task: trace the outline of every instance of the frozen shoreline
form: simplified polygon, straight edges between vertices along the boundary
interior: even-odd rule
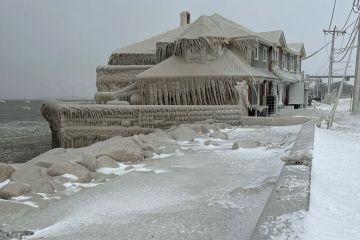
[[[27,230],[39,230],[45,227],[44,223],[38,222],[38,227],[34,228],[36,221],[30,223],[25,219],[30,216],[34,219],[50,211],[54,218],[58,213],[50,209],[57,208],[63,204],[76,204],[77,198],[89,198],[88,194],[90,193],[99,195],[100,199],[97,201],[106,201],[107,197],[101,198],[99,191],[106,195],[111,199],[112,194],[119,194],[124,191],[121,186],[125,187],[124,182],[128,182],[130,188],[127,188],[126,193],[132,192],[132,198],[136,199],[138,195],[136,189],[144,187],[153,179],[160,188],[166,188],[159,191],[160,196],[167,192],[167,182],[176,181],[170,185],[179,186],[183,184],[184,179],[193,179],[195,185],[200,180],[206,185],[200,185],[201,189],[218,178],[220,182],[216,184],[218,191],[226,191],[222,194],[213,196],[212,197],[207,194],[199,196],[202,201],[208,202],[210,208],[213,204],[209,199],[220,198],[218,201],[220,205],[214,205],[215,209],[233,209],[239,211],[243,209],[242,204],[235,203],[245,197],[251,197],[255,201],[259,201],[260,206],[264,203],[274,184],[272,177],[277,177],[283,164],[280,159],[284,155],[287,148],[292,139],[296,137],[299,126],[291,126],[287,127],[262,128],[258,129],[226,129],[219,131],[221,129],[210,129],[209,133],[204,133],[194,132],[201,135],[195,138],[195,142],[187,141],[183,141],[181,134],[176,136],[169,132],[171,136],[179,139],[181,141],[167,140],[170,144],[160,150],[159,154],[152,158],[148,158],[143,164],[130,164],[125,166],[120,164],[120,168],[109,169],[109,168],[97,170],[97,172],[108,173],[117,173],[121,175],[108,182],[100,183],[94,188],[88,188],[97,185],[94,183],[76,183],[73,178],[71,183],[65,184],[72,192],[78,192],[70,197],[63,198],[59,193],[43,195],[49,200],[36,200],[36,197],[31,199],[23,199],[19,201],[35,202],[41,210],[33,209],[23,217],[17,216],[22,219],[21,224],[17,220],[17,226]],[[241,187],[241,189],[256,188],[260,186],[260,192],[250,196],[248,190],[245,191],[245,195],[240,194],[235,202],[231,201],[223,196],[232,196],[229,192],[222,196],[227,191]],[[254,145],[255,147],[247,149],[231,150],[234,141],[241,141],[245,138],[251,141],[257,141],[260,143]],[[261,207],[255,210],[248,206],[251,211],[256,211],[250,214],[252,220],[248,224],[256,224],[256,216],[261,213]],[[230,179],[239,179],[239,176],[242,180],[235,184],[232,180],[228,190],[221,188],[221,181],[228,182]],[[173,189],[173,194],[168,195],[172,206],[179,193],[178,190]],[[193,176],[195,170],[199,173],[204,174],[204,179]],[[250,227],[248,229],[244,228],[241,234],[251,234]],[[231,162],[233,164],[240,164],[236,168],[232,169],[227,165]],[[82,215],[74,214],[64,215],[71,218]],[[243,173],[243,167],[249,168],[249,173]],[[122,203],[121,197],[125,192],[115,197]],[[49,235],[49,230],[43,230],[41,234]],[[135,204],[133,210],[130,206],[127,211],[131,212],[136,208]],[[182,209],[183,200],[181,200],[178,206]],[[266,168],[261,167],[265,164],[271,164]],[[3,217],[1,219],[3,223],[7,219]],[[281,145],[286,138],[286,145]],[[222,234],[229,234],[229,229]],[[94,148],[88,148],[89,151],[94,151]],[[75,189],[81,189],[86,188],[79,192]],[[160,204],[159,208],[167,207]],[[241,178],[243,174],[249,176]],[[109,189],[116,189],[114,193]],[[61,196],[61,200],[54,199]],[[80,150],[71,150],[72,153]],[[70,175],[61,177],[70,178]],[[143,201],[142,196],[138,201]],[[224,139],[228,135],[229,140]],[[138,185],[132,185],[139,181]],[[184,199],[188,199],[188,193]],[[216,171],[216,175],[211,173]],[[227,172],[231,173],[228,177]],[[118,190],[115,185],[120,187]],[[146,181],[146,184],[140,182]],[[223,139],[219,139],[220,135]],[[47,203],[42,205],[44,201]],[[203,212],[204,216],[208,216]]]

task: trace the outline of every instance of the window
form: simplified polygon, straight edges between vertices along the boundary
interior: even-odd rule
[[[273,61],[276,62],[278,61],[278,55],[279,51],[278,48],[274,48],[276,49],[273,49]]]
[[[267,47],[263,47],[263,61],[266,62],[267,62],[267,55],[268,51],[267,53],[268,49]]]
[[[291,54],[290,57],[290,70],[293,71],[294,71],[294,64],[295,58],[294,60],[294,55]]]
[[[259,59],[259,46],[257,46],[254,50],[254,59],[257,60]]]
[[[301,68],[301,57],[300,56],[296,56],[297,61],[296,62],[296,66],[295,64],[296,68],[296,72],[300,72]]]
[[[285,69],[287,68],[287,54],[284,52],[282,55],[282,68]]]

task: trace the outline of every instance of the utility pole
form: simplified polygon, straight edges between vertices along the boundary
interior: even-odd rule
[[[354,88],[354,92],[352,106],[352,113],[359,113],[360,94],[360,45],[359,47],[360,41],[360,31],[359,33],[360,28],[360,24],[358,22],[358,40],[357,49],[356,64],[355,73]]]
[[[324,34],[326,34],[328,33],[332,35],[332,41],[330,53],[329,68],[328,87],[327,94],[325,100],[327,103],[331,104],[331,89],[332,79],[333,65],[334,59],[333,61],[335,39],[337,35],[346,33],[346,31],[344,31],[336,30],[336,26],[334,26],[333,30],[323,30]]]

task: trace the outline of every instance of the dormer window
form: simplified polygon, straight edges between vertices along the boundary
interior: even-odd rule
[[[263,47],[263,61],[266,62],[267,62],[267,60],[268,48],[267,47]]]
[[[259,59],[259,46],[257,46],[254,50],[254,59],[257,60]]]

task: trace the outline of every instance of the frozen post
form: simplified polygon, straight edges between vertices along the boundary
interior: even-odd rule
[[[355,76],[354,85],[354,93],[352,105],[352,113],[359,113],[360,94],[360,53],[359,49],[360,37],[359,31],[360,27],[360,24],[358,24],[358,38],[356,62]]]

